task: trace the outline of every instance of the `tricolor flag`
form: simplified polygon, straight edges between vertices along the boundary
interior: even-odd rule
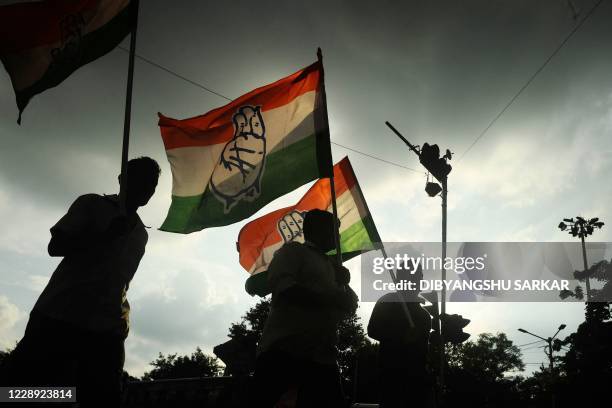
[[[58,85],[78,68],[106,54],[116,47],[133,28],[137,4],[137,0],[47,0],[43,1],[21,3],[0,7],[0,58],[10,77],[16,94],[16,100],[19,111],[19,124],[21,119],[21,114],[33,96]]]
[[[304,242],[302,231],[303,220],[306,212],[313,209],[320,209],[332,211],[332,200],[329,178],[324,178],[317,181],[296,205],[272,212],[246,224],[240,231],[237,244],[239,252],[240,263],[251,275],[246,284],[247,293],[263,296],[268,293],[266,271],[276,251],[285,243],[293,241]],[[340,244],[343,260],[347,260],[364,252],[378,248],[381,241],[349,160],[345,157],[333,167],[338,216],[340,223]]]
[[[331,154],[325,107],[322,92],[322,64],[318,62],[283,79],[250,92],[222,107],[213,110],[203,115],[183,120],[171,119],[160,114],[159,125],[173,176],[172,203],[161,229],[170,232],[188,233],[211,227],[228,225],[247,218],[271,201],[312,180],[329,175],[331,168]]]

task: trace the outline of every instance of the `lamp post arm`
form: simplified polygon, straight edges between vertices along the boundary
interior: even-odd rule
[[[522,332],[526,333],[543,340],[547,342],[549,341],[549,339],[541,337],[542,336],[537,335],[527,331],[528,330],[523,330]]]
[[[384,123],[403,141],[410,149],[411,150],[420,157],[420,153],[417,149],[416,146],[412,145],[404,136],[387,121]]]

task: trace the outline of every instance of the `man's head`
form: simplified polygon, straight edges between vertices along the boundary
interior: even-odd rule
[[[137,209],[138,207],[146,205],[154,193],[156,188],[161,170],[156,161],[148,157],[139,157],[134,159],[129,160],[127,165],[128,171],[128,180],[126,204],[127,208]],[[119,176],[119,181],[121,184],[121,176]]]
[[[334,217],[332,213],[314,208],[314,210],[308,211],[304,219],[303,230],[305,240],[313,243],[322,250],[326,252],[335,248],[334,232]],[[335,228],[339,228],[339,220]]]

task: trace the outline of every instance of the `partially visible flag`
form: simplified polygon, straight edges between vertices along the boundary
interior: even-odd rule
[[[328,175],[331,170],[331,153],[325,106],[322,95],[322,64],[318,62],[287,77],[243,95],[225,106],[213,110],[201,116],[183,120],[171,119],[160,114],[159,125],[173,176],[172,202],[166,219],[160,229],[171,232],[188,233],[211,227],[228,225],[245,219],[273,200],[312,180]]]
[[[240,263],[251,275],[246,284],[247,293],[263,296],[268,293],[266,270],[276,251],[285,243],[293,241],[304,242],[302,231],[304,216],[307,211],[314,209],[332,210],[332,199],[329,179],[325,178],[317,181],[296,205],[272,212],[246,224],[240,231],[237,243]],[[333,167],[338,216],[340,223],[340,244],[343,260],[347,260],[364,252],[379,248],[380,238],[348,158],[346,157]]]
[[[43,1],[20,3],[0,7],[0,58],[10,77],[16,94],[16,100],[19,111],[18,124],[21,120],[21,114],[33,96],[58,85],[78,68],[106,54],[116,47],[133,28],[137,4],[137,0],[46,0]]]

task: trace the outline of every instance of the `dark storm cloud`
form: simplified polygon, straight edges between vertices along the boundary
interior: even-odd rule
[[[211,2],[189,1],[176,2],[148,1],[142,3],[137,52],[232,98],[314,61],[317,45],[324,49],[329,105],[334,139],[398,161],[405,161],[395,140],[382,123],[389,119],[420,142],[425,138],[436,138],[462,151],[498,111],[574,25],[566,2],[555,0],[537,2],[525,1],[427,1]],[[26,112],[22,128],[14,126],[14,110],[8,77],[3,76],[1,108],[2,174],[8,183],[17,183],[28,190],[64,194],[73,188],[66,173],[91,170],[91,178],[100,178],[99,172],[118,169],[119,142],[121,133],[126,54],[119,50],[83,68],[57,88],[37,97]],[[600,71],[611,68],[610,57],[602,52],[610,36],[609,19],[612,9],[605,3],[511,110],[521,113],[520,118],[529,121],[534,116],[548,115],[564,102],[569,88],[581,87],[587,93],[602,88]],[[156,111],[179,117],[197,115],[226,102],[139,61],[136,74],[132,150],[150,152],[164,159],[156,125]],[[78,161],[80,155],[102,155],[104,161],[89,168]],[[585,13],[591,3],[584,1],[576,3]],[[31,166],[23,165],[23,156]]]
[[[406,153],[383,125],[384,120],[391,120],[417,143],[433,139],[461,153],[549,54],[574,24],[566,4],[560,1],[533,2],[529,1],[346,2],[292,3],[264,2],[246,12],[240,5],[205,8],[211,31],[222,33],[219,40],[212,43],[203,42],[202,47],[217,72],[225,74],[227,78],[204,77],[204,82],[226,94],[235,87],[227,77],[250,79],[255,70],[255,83],[277,79],[277,66],[292,66],[297,59],[312,60],[316,45],[324,49],[333,140],[406,164]],[[510,122],[502,120],[490,132],[492,139],[498,130],[551,116],[570,99],[568,88],[591,97],[612,86],[609,76],[601,74],[612,65],[610,58],[601,52],[601,38],[610,38],[610,30],[605,23],[611,12],[603,8],[563,51],[508,113],[515,113]],[[370,177],[378,177],[398,170],[372,162],[378,170]],[[348,152],[334,146],[337,157]],[[234,44],[246,44],[237,55]],[[247,30],[249,41],[239,40]],[[199,39],[182,37],[188,44]],[[219,89],[217,84],[228,83],[227,88]],[[232,97],[247,89],[241,87]],[[585,12],[589,5],[586,1],[582,6]],[[251,24],[269,20],[270,24]]]

